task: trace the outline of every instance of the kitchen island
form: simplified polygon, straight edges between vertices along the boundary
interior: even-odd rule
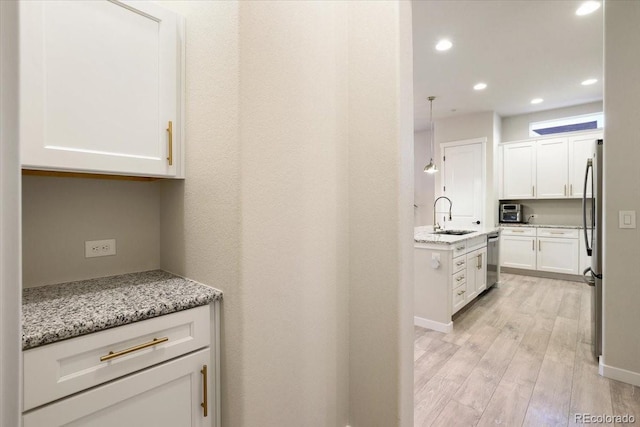
[[[435,234],[432,226],[423,226],[414,228],[414,324],[423,327],[446,333],[451,331],[453,326],[452,316],[458,311],[487,289],[487,235],[499,229],[495,227],[478,230],[463,235]]]

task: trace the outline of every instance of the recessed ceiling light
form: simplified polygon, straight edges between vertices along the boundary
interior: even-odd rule
[[[439,40],[435,47],[438,51],[444,51],[449,50],[452,46],[452,42],[446,39],[442,39],[440,40]]]
[[[541,98],[535,98],[531,100],[531,104],[539,104],[543,102],[543,99]]]
[[[473,86],[474,90],[480,91],[478,90],[484,90],[487,86],[487,84],[485,83],[480,82]]]
[[[587,15],[594,12],[595,11],[601,6],[600,2],[596,1],[584,1],[586,2],[582,3],[576,11],[576,15],[581,16]]]
[[[598,80],[594,78],[589,78],[591,79],[584,80],[581,84],[586,86],[589,85],[595,84]]]

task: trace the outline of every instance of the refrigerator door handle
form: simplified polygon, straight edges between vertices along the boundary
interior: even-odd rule
[[[588,256],[592,256],[593,251],[588,240],[587,223],[586,209],[587,189],[589,171],[593,166],[593,162],[591,158],[587,160],[585,172],[585,176],[583,189],[582,204],[583,227],[585,242],[586,250]],[[593,207],[593,200],[592,202],[592,209]],[[592,184],[592,190],[593,188],[593,182]],[[593,196],[593,189],[592,194]]]

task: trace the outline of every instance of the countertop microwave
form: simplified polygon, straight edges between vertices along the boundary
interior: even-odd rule
[[[500,207],[500,222],[509,223],[522,223],[522,204],[502,204]]]

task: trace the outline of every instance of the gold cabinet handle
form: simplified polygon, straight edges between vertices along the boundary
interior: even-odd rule
[[[463,294],[464,292],[465,291],[460,291],[458,292],[457,293],[458,297],[459,296]]]
[[[532,186],[532,196],[535,197],[535,186]]]
[[[477,269],[481,269],[482,267],[482,254],[479,254],[477,258],[478,258]]]
[[[532,250],[535,251],[535,239],[532,239]]]
[[[541,251],[541,241],[538,241],[538,251]]]
[[[460,276],[456,278],[457,283],[458,282],[462,280],[463,280],[464,276]]]
[[[573,193],[572,184],[570,184],[570,194],[572,197]]]
[[[172,121],[170,121],[169,120],[167,129],[168,135],[168,155],[167,159],[170,167],[173,163],[173,144],[172,140],[173,138]]]
[[[567,187],[565,183],[564,188],[564,194],[566,197],[567,193]]]
[[[460,266],[464,264],[464,261],[460,261],[455,264],[458,266]]]
[[[207,365],[203,365],[203,367],[201,371],[200,371],[203,377],[203,403],[202,401],[201,406],[203,409],[203,416],[206,417],[208,416],[208,401],[207,372]]]
[[[516,233],[524,233],[524,230],[511,230],[511,232]]]
[[[168,341],[168,337],[164,337],[160,338],[154,338],[152,341],[132,347],[116,352],[111,351],[106,355],[100,357],[100,361],[107,361],[130,353],[162,343]]]
[[[459,246],[461,247],[456,247],[456,250],[463,250],[466,248],[463,246]]]

